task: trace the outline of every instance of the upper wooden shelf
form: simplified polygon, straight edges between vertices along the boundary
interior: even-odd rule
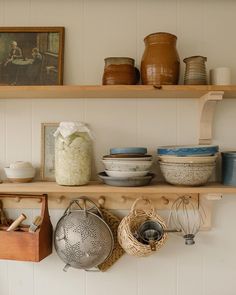
[[[42,98],[46,99],[67,98],[199,98],[210,91],[224,91],[224,98],[236,98],[236,85],[225,86],[209,85],[164,85],[161,89],[157,89],[152,86],[144,85],[121,85],[111,86],[95,85],[91,86],[89,85],[85,86],[73,85],[61,85],[59,86],[0,86],[0,99],[7,99]]]
[[[61,186],[53,182],[34,182],[30,183],[24,183],[20,184],[12,183],[4,183],[0,184],[0,194],[8,193],[25,194],[23,193],[32,194],[40,194],[44,193],[53,194],[99,194],[110,194],[114,193],[123,194],[176,194],[236,194],[236,187],[225,186],[221,184],[217,183],[211,183],[205,186],[197,187],[186,187],[174,186],[164,183],[153,184],[148,186],[140,187],[118,187],[110,186],[103,184],[99,182],[92,182],[88,185],[82,186]]]

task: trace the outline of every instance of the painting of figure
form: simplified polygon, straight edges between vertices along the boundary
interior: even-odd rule
[[[49,27],[45,28],[43,27],[37,28],[33,27],[11,28],[2,27],[0,30],[0,85],[58,85],[63,83],[63,65],[64,43],[64,27]]]

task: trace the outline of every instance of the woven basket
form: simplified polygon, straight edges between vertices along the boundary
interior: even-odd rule
[[[148,256],[154,253],[151,249],[150,245],[146,245],[138,241],[134,235],[136,234],[139,228],[145,221],[150,220],[158,222],[162,225],[165,230],[166,226],[163,219],[155,213],[155,209],[149,199],[138,198],[133,204],[130,212],[127,216],[123,218],[118,228],[118,240],[121,246],[125,251],[127,253],[134,256],[141,257]],[[160,249],[163,245],[167,237],[165,232],[162,239],[156,242],[156,250]],[[143,204],[142,208],[138,208],[138,204],[139,205]]]

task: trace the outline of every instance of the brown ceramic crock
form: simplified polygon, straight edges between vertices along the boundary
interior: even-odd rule
[[[176,47],[176,42],[177,38],[175,35],[168,33],[161,32],[159,33],[154,33],[149,35],[144,39],[145,45],[145,50],[142,58],[141,67],[141,75],[142,83],[148,85],[153,85],[178,84],[179,76],[180,62],[178,53]]]
[[[133,85],[138,83],[140,75],[138,69],[136,69],[134,65],[135,63],[134,59],[126,57],[110,57],[105,59],[105,65],[103,77],[103,85]]]

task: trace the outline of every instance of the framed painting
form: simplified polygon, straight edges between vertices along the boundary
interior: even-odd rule
[[[59,123],[42,123],[41,126],[41,179],[44,181],[55,181],[55,139],[53,134],[54,134],[59,125]]]
[[[58,85],[63,84],[63,72],[64,50],[64,27],[0,27],[0,85]]]

